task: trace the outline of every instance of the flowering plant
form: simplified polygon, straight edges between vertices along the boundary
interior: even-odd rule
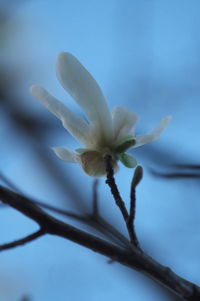
[[[64,88],[84,111],[88,118],[88,122],[76,115],[68,108],[54,97],[48,93],[45,89],[39,86],[31,86],[31,94],[43,105],[58,118],[60,119],[65,129],[81,143],[85,148],[78,149],[74,152],[64,147],[54,147],[52,148],[56,155],[62,160],[69,162],[79,163],[83,169],[88,175],[97,177],[104,176],[106,172],[104,157],[108,155],[112,156],[113,167],[115,171],[119,168],[117,164],[119,160],[127,167],[132,168],[136,166],[137,162],[134,157],[126,153],[128,149],[138,147],[157,139],[170,120],[170,116],[165,117],[150,134],[135,136],[134,129],[138,117],[135,113],[130,111],[123,107],[117,107],[110,113],[103,94],[98,84],[92,76],[72,54],[63,52],[58,57],[56,67],[57,76],[61,84]]]

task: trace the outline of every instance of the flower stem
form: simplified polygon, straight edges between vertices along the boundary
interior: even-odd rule
[[[116,205],[118,206],[120,210],[125,221],[126,222],[129,216],[128,213],[127,209],[126,209],[124,201],[123,201],[116,184],[115,182],[114,175],[112,160],[112,158],[110,155],[106,155],[104,158],[105,162],[107,175],[106,184],[108,184],[111,190],[111,192],[115,200]]]

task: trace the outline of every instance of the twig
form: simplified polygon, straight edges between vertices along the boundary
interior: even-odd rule
[[[86,224],[105,236],[106,237],[112,239],[112,241],[116,243],[121,245],[122,247],[126,247],[130,244],[129,243],[125,236],[124,236],[116,229],[107,222],[101,217],[98,214],[99,209],[98,208],[98,196],[97,194],[98,180],[96,179],[93,184],[93,192],[92,196],[93,206],[93,210],[92,214],[85,214],[83,215],[77,214],[73,212],[61,209],[51,205],[43,203],[43,202],[35,200],[32,200],[33,203],[41,207],[62,215],[67,217],[72,218]],[[2,173],[0,171],[0,180],[1,180],[7,185],[14,190],[22,195],[24,195],[20,189],[13,183]],[[0,203],[0,207],[8,207],[8,205],[3,203]]]
[[[105,160],[105,164],[106,168],[107,176],[106,184],[108,184],[111,190],[111,192],[115,200],[116,204],[119,208],[125,221],[125,223],[128,217],[128,213],[123,200],[122,199],[116,184],[115,182],[114,175],[113,167],[112,162],[112,158],[110,155],[106,155],[104,159]]]
[[[17,247],[23,245],[36,239],[40,237],[45,234],[46,230],[42,228],[42,229],[39,230],[34,233],[23,238],[12,242],[1,245],[0,246],[0,251],[1,251]]]
[[[29,296],[25,295],[25,297],[24,295],[20,301],[30,301],[31,299]]]
[[[107,233],[109,233],[114,237],[116,242],[121,243],[119,244],[123,247],[130,248],[130,244],[129,240],[114,227],[103,218],[104,217],[99,216],[98,215],[97,220],[98,225],[100,225],[105,229]]]
[[[200,165],[198,164],[180,164],[176,163],[178,164],[174,164],[174,167],[176,167],[184,169],[195,169],[200,170]]]
[[[106,220],[99,216],[98,200],[97,189],[99,182],[96,178],[93,183],[92,195],[92,199],[93,209],[92,214],[81,215],[70,211],[64,210],[48,204],[46,204],[40,201],[34,200],[35,201],[32,200],[33,203],[40,206],[41,207],[62,215],[67,217],[72,218],[86,224],[105,236],[106,237],[112,239],[112,241],[118,244],[119,242],[122,247],[127,247],[129,246],[129,242],[126,237],[121,234],[118,230],[106,221]],[[19,193],[23,195],[22,191],[13,183],[1,172],[0,173],[0,180],[1,180],[12,189]],[[1,203],[0,202],[0,207],[6,207],[9,205]]]
[[[43,211],[29,199],[1,186],[0,187],[0,199],[39,224],[40,226],[45,228],[46,233],[65,238],[88,248],[124,265],[141,272],[159,282],[184,300],[191,301],[200,301],[200,287],[180,277],[168,268],[158,263],[146,254],[141,252],[136,248],[127,250],[112,244],[95,236],[80,230],[66,223],[59,221]]]
[[[81,221],[86,218],[82,216],[77,214],[70,211],[67,211],[45,203],[36,200],[32,201],[32,202],[44,208],[59,214],[76,219],[80,221]],[[21,189],[20,189],[11,181],[0,171],[0,180],[2,181],[8,186],[16,192],[22,195],[24,195]],[[0,203],[0,206],[4,206],[7,204],[4,204]]]
[[[93,181],[92,192],[92,206],[93,204],[92,209],[93,209],[92,212],[93,216],[98,216],[99,209],[98,206],[98,197],[97,190],[99,182],[98,179],[96,179]]]
[[[62,215],[68,217],[81,221],[85,221],[86,218],[83,216],[70,211],[61,209],[51,205],[43,203],[43,202],[38,201],[34,200],[33,203],[41,207],[49,210]]]
[[[174,179],[172,178],[192,178],[190,179],[196,178],[200,178],[200,174],[196,173],[187,172],[187,173],[176,172],[166,173],[158,172],[152,169],[150,169],[151,174],[157,177],[162,177],[170,179],[170,178]]]
[[[79,221],[91,227],[102,234],[106,237],[106,236],[111,239],[116,243],[120,243],[122,247],[127,247],[129,243],[127,239],[118,231],[101,217],[98,215],[90,214],[80,215],[72,212],[57,208],[57,207],[38,201],[31,201],[37,205],[41,206],[41,207],[57,213],[62,215]]]
[[[119,242],[122,247],[127,247],[129,244],[128,240],[118,231],[101,217],[96,215],[90,214],[81,215],[70,211],[64,210],[48,204],[46,204],[40,201],[32,200],[32,203],[37,205],[43,208],[73,219],[83,223],[91,227],[106,237],[110,239],[115,243],[119,244]],[[2,206],[8,207],[8,204],[4,203],[0,203],[1,207]],[[13,184],[12,187],[16,187]]]
[[[138,185],[142,178],[143,171],[141,166],[137,166],[135,170],[131,185],[130,198],[130,211],[129,216],[126,223],[127,223],[127,227],[129,232],[129,234],[131,241],[135,246],[139,248],[139,244],[137,236],[135,230],[134,222],[135,218],[136,208],[136,199],[135,190],[137,185]]]
[[[115,182],[112,161],[112,157],[108,155],[104,157],[105,161],[107,175],[107,179],[106,182],[109,186],[111,190],[111,192],[114,198],[116,203],[120,210],[124,219],[130,239],[131,242],[134,246],[139,247],[139,245],[134,229],[133,225],[133,221],[135,213],[135,192],[133,188],[132,191],[132,201],[130,205],[131,207],[131,213],[130,211],[131,216],[129,215],[124,202],[121,197],[119,191]]]
[[[10,188],[19,193],[22,194],[22,191],[12,182],[0,171],[0,180]]]
[[[114,227],[104,219],[100,216],[99,212],[98,199],[97,189],[99,182],[98,178],[93,181],[92,192],[92,214],[88,215],[88,219],[86,219],[86,221],[91,227],[91,223],[94,228],[112,239],[112,241],[116,242],[122,246],[123,247],[130,247],[129,245],[129,241]]]

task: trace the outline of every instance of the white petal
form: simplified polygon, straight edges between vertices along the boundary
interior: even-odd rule
[[[58,118],[61,120],[63,125],[70,133],[73,136],[79,141],[83,144],[87,146],[88,145],[89,133],[89,125],[81,118],[77,116],[62,103],[52,96],[43,88],[39,86],[32,86],[30,90],[31,90],[31,94],[44,106],[52,113]]]
[[[153,141],[159,138],[162,132],[166,126],[167,126],[171,119],[171,116],[168,116],[161,120],[161,121],[151,133],[146,135],[136,136],[136,143],[133,148],[138,147]]]
[[[77,163],[76,154],[68,149],[63,147],[54,147],[50,148],[52,149],[59,159],[63,160],[64,161],[70,162]]]
[[[134,133],[130,131],[134,129],[133,128],[135,124],[138,119],[138,117],[135,113],[130,111],[123,107],[115,107],[112,113],[113,123],[114,133],[115,139],[119,139],[124,136],[127,136],[131,134],[135,134]]]
[[[99,133],[101,133],[103,137],[106,141],[110,141],[113,136],[112,124],[111,119],[111,115],[101,90],[97,83],[91,75],[72,54],[63,52],[58,56],[56,68],[57,72],[57,76],[60,82],[64,88],[74,99],[80,107],[84,110],[88,117]]]

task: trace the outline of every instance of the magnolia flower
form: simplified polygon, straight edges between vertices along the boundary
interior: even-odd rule
[[[57,76],[62,86],[74,99],[83,110],[87,116],[88,120],[79,117],[63,104],[50,94],[43,88],[39,86],[31,86],[31,93],[34,97],[61,121],[65,129],[84,146],[84,148],[76,149],[76,153],[65,147],[54,147],[52,148],[56,155],[62,160],[69,162],[79,163],[83,169],[88,175],[97,177],[104,176],[106,172],[104,159],[105,155],[111,155],[115,172],[118,168],[117,163],[119,159],[126,167],[132,168],[137,165],[135,158],[125,153],[128,149],[138,147],[157,139],[170,120],[170,116],[164,118],[150,134],[145,135],[135,136],[134,129],[138,117],[135,113],[130,111],[123,107],[117,107],[110,113],[103,94],[99,86],[95,80],[91,75],[72,54],[63,52],[58,57],[56,67]]]

